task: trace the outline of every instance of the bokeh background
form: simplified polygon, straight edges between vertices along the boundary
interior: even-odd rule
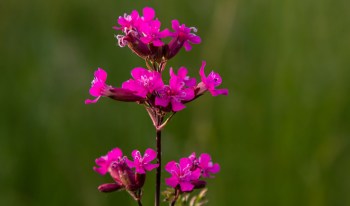
[[[213,179],[208,181],[210,206],[237,205],[243,206],[276,205],[339,206],[350,205],[350,2],[346,0],[191,0],[164,1],[88,0],[30,0],[6,0],[0,2],[0,63],[1,67],[0,140],[0,206],[54,206],[69,205],[79,206],[136,205],[127,193],[102,194],[95,189],[99,184],[111,181],[109,177],[100,176],[92,170],[95,158],[104,154],[113,147],[121,147],[126,155],[136,148],[143,150],[155,146],[154,130],[147,114],[141,106],[104,99],[94,105],[84,105],[84,100],[90,97],[88,93],[94,70],[98,67],[104,68],[109,74],[108,83],[118,86],[130,76],[130,71],[133,67],[145,65],[143,60],[132,54],[128,48],[119,48],[114,37],[115,32],[112,28],[119,16],[134,9],[141,10],[145,5],[154,7],[164,28],[169,27],[172,19],[197,27],[204,43],[194,46],[191,52],[183,51],[167,64],[177,68],[185,65],[193,76],[197,76],[202,59],[207,61],[207,69],[214,69],[223,75],[223,86],[230,90],[230,96],[211,97],[207,95],[188,105],[187,109],[175,116],[165,130],[163,138],[164,162],[189,155],[192,151],[211,153],[215,162],[221,163],[222,171]],[[154,173],[148,176],[144,194],[144,205],[153,205]]]

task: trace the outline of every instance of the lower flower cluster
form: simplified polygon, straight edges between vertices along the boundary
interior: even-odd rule
[[[122,150],[118,148],[115,148],[110,151],[104,156],[102,156],[95,161],[98,166],[93,168],[96,172],[102,175],[109,173],[115,182],[113,183],[108,183],[100,185],[98,188],[101,192],[109,192],[121,190],[126,190],[136,198],[134,199],[141,198],[137,196],[141,192],[137,192],[143,187],[146,177],[146,172],[154,169],[158,167],[158,164],[154,164],[150,163],[156,158],[156,152],[152,149],[146,149],[145,154],[142,156],[138,150],[134,150],[132,153],[133,160],[129,160],[126,156],[123,156]]]
[[[212,178],[212,174],[218,173],[220,171],[220,167],[218,163],[213,163],[209,154],[203,153],[197,158],[195,153],[192,153],[189,157],[181,158],[178,163],[174,161],[167,163],[165,167],[166,171],[170,173],[171,177],[166,179],[166,183],[167,185],[183,192],[190,192],[194,190],[194,189],[198,189],[202,188],[206,186],[206,181],[200,179],[201,177],[208,178]]]

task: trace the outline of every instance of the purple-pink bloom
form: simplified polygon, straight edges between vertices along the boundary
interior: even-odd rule
[[[202,153],[198,159],[198,164],[199,168],[201,168],[202,173],[204,177],[211,177],[211,174],[214,174],[219,172],[220,170],[220,165],[217,163],[214,164],[211,159],[211,156],[209,154],[203,153],[203,155]]]
[[[191,78],[188,76],[187,75],[188,72],[186,68],[184,67],[180,67],[178,71],[178,74],[174,73],[173,69],[171,67],[170,70],[170,76],[171,78],[174,77],[176,78],[179,84],[181,84],[180,86],[192,87],[196,86],[196,80],[195,78]]]
[[[155,20],[148,23],[143,23],[141,26],[140,30],[141,30],[143,35],[140,39],[142,42],[146,44],[153,43],[153,45],[159,47],[159,46],[163,46],[164,44],[160,39],[170,36],[170,33],[168,29],[166,29],[162,31],[160,31],[161,22],[159,20]]]
[[[162,89],[158,90],[158,95],[155,100],[155,104],[158,106],[167,107],[171,102],[171,106],[172,110],[176,112],[181,110],[185,108],[184,102],[183,104],[182,101],[189,101],[193,99],[195,97],[194,92],[194,88],[186,88],[185,81],[184,83],[183,73],[187,74],[187,69],[183,67],[183,71],[178,74],[180,75],[177,75],[171,70],[170,74],[171,76],[169,83],[169,85],[165,85]]]
[[[175,188],[179,185],[182,192],[191,191],[193,190],[195,186],[194,182],[198,180],[201,174],[201,172],[199,168],[195,169],[196,170],[191,170],[192,166],[192,161],[188,158],[181,158],[179,163],[178,163],[174,161],[169,162],[165,167],[166,171],[170,173],[172,175],[170,178],[166,178],[166,184],[171,187]]]
[[[186,51],[190,51],[192,48],[191,44],[190,43],[194,44],[198,44],[201,42],[201,38],[195,34],[190,31],[197,32],[197,29],[194,27],[186,27],[186,25],[184,24],[180,25],[179,21],[175,19],[175,20],[172,21],[172,27],[175,32],[173,33],[172,34],[173,38],[178,39],[176,40],[180,43],[183,43],[183,47],[184,46]]]
[[[222,79],[221,76],[217,73],[213,71],[206,77],[204,71],[204,70],[206,63],[207,62],[203,61],[199,73],[201,77],[202,82],[199,83],[198,87],[205,87],[206,90],[210,90],[208,91],[213,95],[211,96],[224,95],[228,95],[228,89],[214,89],[222,83]]]
[[[158,164],[151,164],[150,162],[156,158],[157,154],[153,149],[147,148],[143,157],[140,152],[138,150],[134,150],[132,153],[133,161],[126,159],[126,161],[127,165],[131,168],[135,168],[136,173],[143,174],[147,173],[145,171],[145,170],[150,171],[158,167],[160,165]]]
[[[123,155],[122,150],[118,148],[114,148],[106,154],[106,155],[96,159],[95,162],[99,167],[93,167],[93,169],[97,172],[102,175],[105,175],[109,170],[112,163],[119,160]]]
[[[164,85],[160,73],[155,71],[150,71],[141,67],[136,67],[138,68],[134,68],[131,72],[133,79],[130,79],[122,84],[122,89],[127,89],[131,91],[134,91],[136,95],[143,97],[147,97],[147,94],[151,93],[156,90],[162,89]]]
[[[110,86],[109,86],[105,83],[107,78],[107,73],[102,68],[98,68],[98,70],[96,70],[94,74],[94,78],[92,82],[91,83],[91,87],[89,91],[89,92],[92,96],[97,97],[93,100],[88,99],[86,101],[85,99],[85,104],[88,104],[95,103],[99,100],[101,96],[105,96],[108,89],[112,87]]]

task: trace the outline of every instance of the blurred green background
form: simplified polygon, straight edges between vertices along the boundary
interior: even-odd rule
[[[164,1],[78,0],[30,0],[6,0],[0,2],[1,121],[0,126],[0,206],[81,205],[87,206],[122,205],[136,205],[126,193],[101,194],[96,188],[100,183],[111,182],[109,177],[100,176],[92,170],[94,160],[114,147],[121,147],[126,155],[136,148],[143,150],[155,146],[154,130],[147,114],[140,105],[123,103],[104,98],[96,105],[84,105],[84,100],[91,97],[88,92],[94,71],[98,67],[104,68],[109,74],[108,83],[117,86],[130,77],[130,70],[145,63],[127,48],[119,48],[114,37],[115,32],[112,28],[119,16],[134,9],[140,10],[145,6],[153,6],[164,27],[170,27],[170,20],[175,19],[190,26],[196,26],[203,42],[188,53],[183,50],[167,65],[175,67],[186,66],[192,76],[197,76],[202,59],[207,61],[207,71],[213,68],[223,76],[223,87],[230,89],[230,95],[213,98],[207,95],[190,104],[184,111],[178,114],[166,128],[163,136],[164,162],[189,155],[192,151],[211,153],[215,162],[221,163],[222,171],[213,179],[208,181],[210,205],[268,206],[275,205],[342,206],[350,204],[350,2],[346,0],[191,0]],[[152,205],[154,194],[154,172],[148,178],[144,194],[144,205]]]

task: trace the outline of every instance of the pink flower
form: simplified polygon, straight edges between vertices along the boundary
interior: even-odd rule
[[[131,74],[134,79],[131,79],[123,83],[122,86],[123,89],[127,89],[131,91],[134,91],[136,95],[143,97],[147,97],[147,94],[151,93],[155,90],[161,89],[164,85],[161,76],[161,74],[155,71],[150,71],[146,69],[139,67],[135,68],[131,71]]]
[[[99,167],[94,167],[93,169],[97,172],[102,175],[105,175],[110,169],[112,163],[121,159],[123,155],[122,151],[118,148],[114,148],[104,156],[100,156],[102,157],[96,159],[95,161],[96,163]]]
[[[106,93],[111,86],[106,85],[107,74],[102,68],[98,68],[98,70],[96,70],[94,74],[94,78],[92,82],[91,83],[91,87],[89,91],[89,92],[92,96],[97,97],[93,100],[91,100],[89,99],[85,100],[85,104],[88,104],[95,103],[99,100],[101,96],[106,96]]]
[[[211,174],[214,174],[219,172],[220,170],[220,165],[217,163],[214,164],[211,160],[211,156],[208,154],[205,153],[201,154],[198,160],[198,167],[201,168],[202,173],[204,177],[211,177]]]
[[[180,67],[178,71],[178,74],[174,73],[172,68],[170,68],[170,77],[175,77],[177,79],[178,83],[187,87],[194,87],[196,84],[196,80],[195,78],[191,78],[188,76],[187,75],[188,72],[186,68],[184,67]]]
[[[211,96],[224,95],[228,95],[228,90],[226,89],[214,89],[222,83],[222,79],[221,76],[213,71],[206,77],[204,71],[204,70],[206,63],[207,62],[203,61],[199,73],[201,77],[202,82],[200,82],[198,86],[202,91],[205,90],[209,90],[209,92],[213,95]]]
[[[159,47],[164,45],[164,44],[160,39],[170,36],[170,33],[168,29],[166,29],[162,31],[160,31],[160,28],[161,24],[159,20],[155,20],[148,23],[143,23],[140,30],[141,30],[143,35],[140,39],[142,42],[146,44],[153,43],[153,45]]]
[[[148,148],[148,150],[147,148],[143,157],[142,157],[140,152],[138,150],[134,150],[132,153],[132,158],[133,156],[134,161],[131,161],[127,159],[126,160],[127,165],[131,168],[135,168],[136,169],[136,173],[143,174],[147,173],[145,171],[145,170],[150,171],[158,167],[160,165],[158,164],[151,164],[150,162],[156,158],[157,153],[152,149]]]
[[[130,15],[129,15],[125,13],[124,16],[119,16],[118,21],[118,25],[119,23],[120,27],[112,27],[117,30],[121,30],[126,33],[128,33],[128,31],[132,30],[136,27],[137,27],[140,17],[139,18],[139,13],[135,10],[133,11],[132,11]]]
[[[184,80],[183,74],[187,75],[187,69],[182,67],[182,71],[177,76],[171,69],[170,73],[171,77],[170,80],[169,85],[165,85],[162,89],[158,90],[158,95],[155,100],[155,104],[158,106],[167,107],[171,102],[171,106],[172,110],[176,112],[181,110],[185,108],[185,104],[181,101],[189,101],[193,99],[194,97],[194,88],[185,88],[186,84]]]
[[[195,170],[191,170],[192,166],[192,161],[188,158],[181,158],[179,163],[178,163],[174,161],[169,162],[165,167],[166,171],[170,173],[172,175],[170,178],[166,178],[166,184],[171,187],[175,188],[179,186],[182,192],[191,191],[195,188],[195,184],[194,182],[198,181],[201,174],[201,172],[199,168]]]
[[[95,76],[90,89],[89,91],[92,96],[96,97],[96,99],[92,100],[89,99],[85,100],[85,104],[88,104],[95,103],[99,100],[101,96],[106,96],[118,101],[131,102],[144,101],[144,97],[138,96],[140,95],[135,94],[136,92],[128,89],[120,88],[115,88],[106,84],[105,82],[107,78],[107,74],[103,69],[99,68],[95,71],[94,76]]]
[[[177,20],[173,20],[172,23],[172,28],[173,28],[175,32],[172,35],[174,39],[177,39],[177,42],[183,44],[184,47],[186,51],[190,51],[192,48],[191,44],[190,43],[194,44],[198,44],[201,42],[201,38],[195,34],[190,31],[197,32],[197,29],[194,27],[186,27],[186,25],[184,24],[180,25],[179,21]]]

